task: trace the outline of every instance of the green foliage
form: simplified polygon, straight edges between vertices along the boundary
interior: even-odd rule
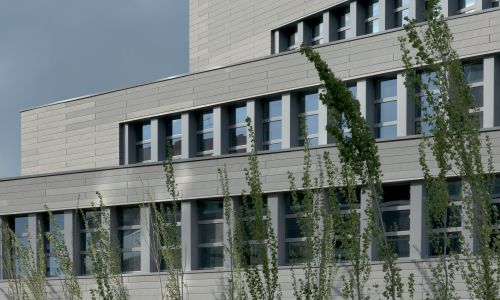
[[[184,296],[184,273],[182,261],[182,252],[181,238],[178,234],[178,216],[180,213],[180,204],[172,161],[172,155],[168,155],[164,165],[164,169],[166,180],[165,182],[166,188],[172,199],[167,205],[159,204],[154,201],[150,201],[150,207],[152,215],[152,230],[154,237],[154,250],[156,265],[159,272],[163,270],[166,274],[166,281],[163,285],[161,281],[161,273],[159,277],[161,286],[162,299],[170,299],[181,300]],[[160,269],[164,266],[164,270]]]
[[[224,195],[224,214],[227,226],[227,239],[224,244],[224,258],[229,261],[230,268],[229,272],[229,276],[227,284],[226,299],[247,299],[248,297],[245,288],[244,276],[243,272],[244,264],[244,242],[240,239],[243,237],[242,224],[243,224],[240,217],[237,222],[235,216],[236,216],[231,195],[229,189],[229,181],[226,166],[222,169],[218,169],[218,173],[221,183],[222,194]]]
[[[317,157],[319,175],[315,179],[311,178],[311,173],[312,163],[307,134],[304,134],[305,138],[304,157],[304,163],[302,181],[302,190],[299,192],[295,183],[296,179],[292,172],[288,171],[293,208],[297,215],[297,222],[305,238],[304,245],[304,252],[305,256],[302,260],[302,266],[301,268],[304,272],[303,278],[297,280],[294,269],[291,270],[293,280],[294,296],[298,299],[316,299],[318,300],[331,298],[332,286],[336,271],[335,264],[335,250],[333,242],[335,239],[335,226],[339,217],[338,210],[331,211],[329,200],[333,198],[337,204],[335,195],[324,189],[324,172],[322,164],[321,157]]]
[[[66,245],[64,235],[49,208],[45,204],[45,209],[49,215],[49,219],[51,226],[55,229],[52,231],[47,233],[46,236],[52,248],[55,253],[55,257],[64,278],[62,283],[67,298],[79,300],[83,299],[80,285],[76,276],[76,273],[74,269],[74,265]]]
[[[306,45],[302,45],[300,51],[313,63],[324,86],[326,92],[320,95],[320,99],[327,108],[329,121],[326,129],[334,138],[339,152],[340,168],[340,185],[349,206],[349,212],[345,223],[347,236],[342,237],[342,246],[345,250],[347,258],[352,265],[348,272],[348,276],[343,276],[344,283],[343,292],[345,297],[351,299],[364,299],[363,288],[369,277],[371,270],[371,263],[368,251],[373,236],[377,243],[380,257],[383,261],[384,278],[386,282],[384,296],[391,299],[401,298],[403,286],[400,275],[400,270],[395,263],[397,256],[387,242],[385,231],[381,216],[380,203],[382,192],[380,162],[375,140],[365,120],[361,115],[359,103],[352,95],[340,78],[336,77],[326,62],[322,60],[319,54]],[[364,212],[367,225],[360,229],[361,221],[358,213],[354,208],[358,201],[356,197],[356,185],[361,185],[362,192],[366,194],[368,199]],[[344,129],[350,130],[350,134],[345,134]]]
[[[90,218],[87,218],[84,212],[80,210],[85,229],[90,236],[87,248],[91,263],[91,269],[96,281],[97,287],[90,290],[91,295],[93,299],[102,299],[106,300],[119,299],[128,299],[128,292],[124,284],[121,272],[121,266],[120,255],[116,255],[121,252],[120,248],[115,236],[110,234],[110,214],[108,209],[104,206],[103,197],[99,192],[96,192],[99,200],[99,208],[92,203],[92,213]]]
[[[432,267],[432,294],[428,296],[435,299],[457,299],[454,284],[456,271],[460,271],[471,295],[477,299],[496,299],[500,291],[498,249],[494,247],[498,238],[493,235],[493,226],[494,210],[492,209],[490,197],[494,172],[491,148],[491,144],[487,135],[482,140],[479,131],[479,123],[475,114],[477,109],[457,53],[452,47],[453,36],[440,9],[438,0],[430,0],[427,15],[428,24],[419,30],[414,19],[405,26],[406,36],[400,38],[402,58],[405,67],[406,85],[412,99],[416,99],[418,106],[433,112],[423,115],[423,121],[430,124],[430,135],[425,135],[419,148],[421,164],[427,193],[426,206],[431,242],[435,247],[439,247],[440,260]],[[448,190],[447,176],[457,176],[463,184],[460,199],[462,207],[462,225],[466,230],[466,234],[461,236],[461,257],[457,254],[451,256],[448,252],[450,240],[446,234],[441,235],[431,228],[430,224],[438,224],[443,228],[451,220],[447,212],[452,203]],[[419,75],[420,70],[434,75],[424,82]],[[428,152],[430,152],[438,168],[430,168]],[[478,246],[476,252],[467,241],[473,237]],[[423,94],[424,103],[417,97],[416,86]],[[486,149],[488,159],[485,163],[482,159],[482,149]],[[438,96],[432,91],[436,85],[440,91]]]

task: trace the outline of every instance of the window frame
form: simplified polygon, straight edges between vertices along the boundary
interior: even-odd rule
[[[57,231],[53,231],[51,227],[52,227],[50,215],[48,213],[42,215],[42,219],[43,227],[42,225],[43,234],[44,248],[44,252],[46,260],[46,277],[57,277],[62,275],[59,263],[56,259],[57,267],[58,271],[55,273],[59,273],[56,275],[52,275],[50,268],[50,258],[57,258],[56,253],[52,253],[52,246],[50,241],[48,238],[48,233],[57,233]],[[59,215],[62,216],[63,228],[60,227],[58,233],[64,235],[64,228],[65,224],[64,223],[65,219],[64,218],[64,212],[53,212],[52,215],[53,216]]]
[[[466,79],[469,85],[471,92],[475,88],[481,87],[482,89],[482,93],[483,97],[482,102],[483,102],[482,106],[480,106],[473,108],[469,109],[469,113],[474,114],[479,114],[481,115],[480,124],[480,128],[484,128],[484,62],[481,60],[477,60],[475,61],[463,62],[462,64],[462,68],[465,69],[465,66],[468,65],[480,64],[481,65],[482,75],[482,81],[474,82],[470,82]],[[465,73],[464,71],[464,75],[465,77]]]
[[[401,4],[400,6],[396,6],[398,5],[398,0],[394,0],[395,2],[395,9],[393,10],[394,22],[394,28],[398,28],[402,27],[408,23],[405,21],[403,14],[403,11],[407,11],[409,17],[409,14],[410,0],[408,1],[407,5],[404,5],[404,0],[401,0]],[[396,24],[396,21],[398,21],[397,14],[400,13],[401,13],[401,24]]]
[[[213,114],[213,110],[208,110],[206,111],[201,111],[197,113],[196,118],[196,141],[197,145],[196,154],[198,157],[211,156],[214,154],[214,137],[213,139],[214,128],[213,121],[214,123]],[[199,137],[207,133],[212,133],[212,149],[208,150],[207,150],[203,148],[203,151],[198,151],[199,149],[199,141],[200,141]],[[198,123],[199,124],[201,118],[203,124],[203,117],[207,114],[211,114],[211,119],[212,127],[210,128],[205,128],[199,129]]]
[[[230,107],[229,116],[229,122],[228,127],[229,139],[228,143],[229,145],[228,150],[229,154],[240,153],[247,153],[248,137],[247,126],[246,121],[245,121],[238,123],[232,124],[231,115],[233,113],[234,113],[236,117],[236,110],[239,108],[245,108],[245,113],[247,118],[248,117],[248,113],[246,103],[242,103],[244,104],[235,105]],[[245,134],[245,139],[246,141],[244,145],[239,145],[233,146],[231,145],[232,137],[232,130],[236,130],[241,128],[245,128],[246,133]],[[236,119],[235,122],[237,122]]]
[[[152,144],[152,140],[151,136],[152,136],[151,124],[151,120],[145,120],[135,124],[134,125],[136,132],[141,128],[141,132],[144,125],[149,125],[150,134],[150,138],[145,140],[143,136],[141,140],[140,140],[136,137],[135,146],[136,155],[135,160],[138,164],[139,163],[151,162],[152,160],[151,154]],[[144,149],[144,145],[147,145],[145,144],[149,144],[150,152],[150,158],[147,160],[139,160],[139,153],[138,148],[141,147]]]
[[[263,117],[262,120],[263,125],[262,130],[263,130],[262,135],[262,145],[263,149],[267,151],[272,149],[267,149],[265,148],[271,146],[269,145],[281,144],[280,148],[278,149],[283,149],[282,145],[283,137],[282,132],[281,134],[281,138],[279,139],[267,140],[265,139],[265,135],[266,125],[271,126],[269,125],[273,122],[280,122],[280,127],[282,130],[283,122],[283,116],[282,103],[283,103],[281,98],[273,98],[269,99],[266,99],[263,104],[263,114],[262,114],[264,117],[265,106],[269,106],[270,103],[275,101],[280,103],[281,107],[281,109],[280,107],[281,112],[279,116],[271,117],[267,118]]]
[[[365,21],[364,19],[365,29],[365,34],[372,34],[380,32],[380,1],[378,0],[367,0],[365,8],[366,8]],[[369,13],[368,14],[370,6],[374,5],[376,3],[378,6],[378,13],[379,14],[368,17]],[[378,22],[378,26],[377,31],[373,31],[373,24],[376,20]],[[371,32],[368,32],[368,24],[372,23],[372,28]]]
[[[311,32],[311,38],[310,42],[312,46],[315,46],[320,45],[325,43],[325,39],[324,34],[325,33],[324,28],[324,21],[322,16],[319,16],[308,21],[308,24],[310,28]],[[315,37],[314,32],[315,26],[319,26],[319,32]]]
[[[200,203],[204,201],[218,201],[222,202],[222,210],[224,211],[224,204],[223,200],[217,199],[208,199],[206,200],[200,200],[196,202],[197,215],[197,219],[196,228],[198,231],[197,247],[198,263],[198,269],[203,270],[207,270],[219,269],[224,268],[224,228],[223,230],[224,224],[224,212],[222,215],[220,218],[204,219],[200,219],[200,215],[199,208]],[[219,224],[222,226],[222,240],[219,242],[200,242],[200,225],[209,225],[212,224],[216,225]],[[208,248],[214,248],[212,249],[218,248],[222,249],[222,263],[220,266],[206,267],[202,267],[201,260],[202,262],[201,255],[201,250]]]
[[[469,0],[458,0],[457,7],[457,13],[458,15],[472,13],[476,11],[476,8],[475,1],[472,1],[472,5],[467,6],[467,1]],[[464,4],[463,6],[460,4]]]
[[[120,249],[120,265],[122,273],[132,273],[141,272],[141,247],[142,243],[141,215],[140,206],[119,206],[117,210],[117,224],[116,231],[118,238]],[[124,271],[123,257],[124,253],[139,253],[139,269],[137,270]],[[139,224],[129,225],[120,225],[119,219],[123,218],[122,214],[125,209],[133,209],[137,208],[138,212]],[[130,248],[124,248],[123,237],[123,233],[128,230],[132,230],[136,231],[138,230],[140,238],[139,239],[139,246]]]
[[[337,36],[337,40],[343,40],[348,39],[352,37],[351,34],[352,34],[351,29],[351,17],[350,6],[346,6],[342,8],[340,8],[337,12],[337,30],[336,34]],[[342,27],[340,26],[342,18],[344,18],[345,25]],[[345,36],[342,38],[340,38],[342,33]]]
[[[408,188],[408,199],[402,199],[398,200],[392,205],[389,203],[386,204],[382,198],[381,203],[381,208],[380,212],[385,231],[384,234],[388,242],[391,239],[395,239],[398,237],[408,237],[408,256],[402,256],[397,252],[398,258],[409,258],[411,249],[410,244],[410,240],[411,236],[410,232],[411,228],[411,184],[408,182],[404,183],[392,184],[383,186],[383,188],[390,188],[399,187]],[[408,230],[392,229],[389,232],[385,223],[384,216],[384,212],[408,212],[408,218],[409,226]],[[386,194],[386,191],[384,190],[383,198]]]
[[[311,139],[315,139],[318,141],[317,145],[319,145],[319,125],[320,103],[320,98],[319,100],[320,93],[312,91],[307,91],[299,94],[298,100],[299,110],[298,116],[299,128],[299,132],[300,130],[302,119],[305,121],[308,116],[317,116],[318,120],[317,128],[318,126],[318,132],[314,133],[310,133],[308,128],[307,138],[310,142]],[[306,95],[316,94],[318,99],[317,108],[316,110],[307,111],[305,105],[305,101]],[[305,136],[300,131],[299,134],[298,141],[300,146],[305,146]],[[304,105],[304,112],[300,112],[300,107],[303,101]],[[314,144],[309,146],[315,146]]]
[[[178,159],[182,157],[182,130],[183,132],[182,125],[182,116],[180,115],[173,115],[175,116],[170,116],[166,118],[165,119],[165,144],[167,148],[170,142],[170,144],[172,148],[172,159]],[[171,133],[169,135],[169,126],[173,127],[172,126],[172,122],[176,121],[174,120],[179,120],[180,124],[180,129],[181,127],[180,133],[175,134]],[[180,139],[181,145],[181,150],[180,154],[174,155],[174,146],[172,143],[176,139]],[[168,155],[168,150],[167,152],[167,157]]]
[[[397,127],[398,123],[397,116],[397,102],[398,98],[397,91],[397,85],[396,88],[396,95],[388,97],[382,98],[381,85],[382,81],[393,80],[398,80],[395,78],[380,78],[375,80],[375,91],[380,88],[380,97],[378,100],[375,92],[375,98],[373,102],[374,114],[374,122],[373,126],[374,128],[375,138],[393,138],[397,136]],[[394,121],[378,122],[377,117],[377,105],[381,105],[381,112],[382,110],[382,103],[389,103],[394,101],[396,105],[396,113]],[[380,134],[375,134],[377,133],[377,129],[391,126],[396,126],[396,135],[389,137],[381,137]]]

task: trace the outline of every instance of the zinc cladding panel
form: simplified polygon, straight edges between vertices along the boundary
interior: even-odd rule
[[[119,165],[119,122],[180,111],[199,106],[206,106],[238,99],[254,97],[258,95],[276,93],[312,85],[320,84],[313,66],[298,51],[281,55],[277,55],[209,71],[192,74],[118,91],[30,110],[22,113],[22,175],[28,175],[50,172],[98,167],[115,166]],[[401,64],[398,37],[403,34],[401,30],[392,30],[387,32],[326,45],[316,48],[339,76],[346,79],[359,78],[401,69]],[[473,56],[500,51],[500,42],[495,39],[500,33],[500,29],[497,25],[500,19],[500,10],[492,10],[453,19],[449,23],[455,32],[455,45],[461,55]],[[73,153],[85,146],[89,154],[93,149],[96,154],[78,158],[78,162],[71,162],[68,153]],[[59,152],[56,160],[46,153],[55,149]],[[94,156],[105,153],[101,149],[113,145],[104,156]],[[280,2],[272,5],[284,5]]]
[[[101,192],[107,204],[143,203],[149,200],[147,193],[155,200],[166,200],[170,198],[165,189],[163,166],[159,163],[109,169],[82,171],[78,173],[39,176],[32,178],[22,178],[0,181],[0,214],[5,215],[38,211],[43,211],[44,204],[55,210],[89,206],[91,202],[97,200],[95,191]],[[243,189],[248,189],[243,169],[248,165],[247,155],[180,161],[174,163],[179,191],[183,199],[193,199],[222,196],[217,169],[226,167],[230,182],[231,193],[239,195]],[[383,141],[378,143],[384,181],[403,181],[421,178],[421,168],[419,167],[418,138],[406,138],[401,140]],[[289,151],[259,154],[259,160],[264,192],[284,191],[289,189],[288,171],[292,171],[297,179],[300,180],[303,166],[303,151],[299,149]],[[500,130],[489,131],[494,153],[494,168],[500,170],[500,131]],[[310,155],[314,158],[328,151],[334,162],[338,162],[338,153],[335,147],[313,148]],[[313,161],[312,176],[316,176],[318,172],[315,159]],[[431,161],[430,165],[435,167],[435,163]]]

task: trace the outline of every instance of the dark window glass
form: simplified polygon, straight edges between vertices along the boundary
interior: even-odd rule
[[[59,276],[61,272],[56,255],[55,249],[52,246],[48,237],[48,233],[55,234],[59,231],[59,234],[63,234],[64,226],[64,213],[53,213],[52,216],[55,224],[52,223],[48,214],[43,215],[44,244],[44,247],[46,259],[46,276],[50,277]]]
[[[198,115],[197,122],[197,130],[208,130],[213,129],[213,113],[211,112],[203,112]]]
[[[234,147],[246,145],[247,141],[247,128],[245,127],[236,127],[238,128],[234,128],[230,129],[230,147]]]
[[[201,133],[196,136],[198,136],[198,140],[197,147],[198,145],[197,151],[200,152],[213,150],[213,132],[204,132],[206,133]]]
[[[388,243],[393,249],[398,256],[399,257],[409,257],[410,255],[410,248],[409,243],[410,237],[406,235],[407,236],[395,236],[387,237],[387,241]]]
[[[386,211],[382,213],[382,217],[384,224],[386,233],[387,232],[406,231],[410,230],[410,210],[404,210],[400,211]]]
[[[123,207],[125,208],[120,208],[120,212],[118,218],[119,227],[120,226],[127,226],[140,225],[140,208],[138,207]]]
[[[269,100],[271,101],[267,101],[264,105],[263,112],[264,110],[264,119],[267,119],[277,117],[281,117],[282,113],[282,101],[280,100]]]
[[[304,236],[300,227],[298,223],[297,218],[288,218],[287,217],[285,226],[286,230],[286,238],[299,238]]]
[[[233,107],[230,111],[230,125],[245,124],[246,124],[247,113],[246,110],[246,106],[239,106],[237,107]]]
[[[305,263],[306,253],[305,243],[300,241],[296,242],[287,242],[286,245],[285,251],[286,263],[289,264],[296,264]]]
[[[151,127],[150,122],[145,122],[136,125],[136,137],[138,142],[141,141],[150,140],[151,138]]]
[[[299,112],[301,113],[305,113],[309,112],[318,111],[319,101],[319,97],[318,93],[309,93],[311,94],[306,94],[302,95],[299,105]]]
[[[121,256],[121,260],[122,272],[129,272],[140,271],[141,269],[141,253],[138,251],[132,251],[128,252],[122,252]]]
[[[219,200],[201,200],[197,202],[198,212],[198,219],[201,220],[222,219],[223,217],[223,201]]]
[[[199,265],[201,269],[209,268],[222,267],[223,265],[223,247],[203,247],[199,248],[199,254],[200,260]]]
[[[410,185],[390,185],[383,187],[383,200],[384,206],[404,205],[408,205],[410,201]]]
[[[445,248],[445,238],[444,233],[440,233],[435,237],[431,238],[430,249],[430,256],[436,256],[446,254],[453,254],[460,253],[461,251],[460,232],[454,232],[450,233],[446,233],[447,237],[446,244]]]
[[[199,224],[199,232],[198,230],[199,236],[199,243],[215,243],[222,242],[223,240],[223,224],[221,223],[216,223],[214,224]]]
[[[136,146],[137,158],[137,162],[142,162],[151,160],[151,144],[149,143],[145,143]]]

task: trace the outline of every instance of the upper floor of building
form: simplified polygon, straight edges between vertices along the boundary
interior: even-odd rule
[[[420,22],[425,21],[425,0],[358,0],[354,1],[336,0],[295,0],[277,1],[255,0],[251,1],[207,0],[190,0],[190,27],[189,32],[190,72],[220,67],[294,49],[303,42],[312,45],[333,43],[339,40],[350,39],[402,27],[405,22],[405,17],[413,18]],[[440,0],[444,16],[449,17],[476,12],[498,7],[498,0]]]
[[[199,156],[228,154],[247,151],[249,143],[244,118],[250,115],[256,129],[257,147],[261,152],[299,147],[303,140],[298,129],[301,119],[308,123],[311,142],[318,145],[325,145],[333,142],[324,129],[327,122],[326,109],[318,100],[321,84],[314,68],[301,54],[294,50],[212,70],[194,73],[112,92],[55,103],[21,112],[22,174],[28,175],[116,166],[144,161],[160,161],[165,158],[167,143],[172,143],[178,159],[192,159]],[[377,138],[395,139],[420,133],[422,112],[416,108],[414,99],[409,99],[404,83],[398,37],[405,33],[400,28],[315,46],[337,75],[344,79],[360,102],[362,111]],[[471,86],[476,94],[479,115],[483,128],[493,128],[500,123],[499,61],[500,43],[500,10],[490,9],[452,18],[448,21],[455,36],[454,46],[462,57]]]

